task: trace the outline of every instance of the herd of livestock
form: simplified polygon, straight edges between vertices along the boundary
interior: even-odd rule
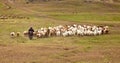
[[[75,24],[71,25],[64,25],[66,26],[61,25],[53,27],[41,28],[33,32],[34,36],[34,37],[41,38],[49,37],[56,36],[61,36],[65,37],[70,36],[95,36],[99,35],[108,34],[109,32],[109,27],[107,26],[100,26],[92,25],[94,26],[86,25],[80,25]],[[13,37],[16,36],[20,36],[21,33],[20,32],[14,33],[16,32],[12,32],[9,34]],[[28,31],[24,31],[23,34],[24,36],[28,36]]]

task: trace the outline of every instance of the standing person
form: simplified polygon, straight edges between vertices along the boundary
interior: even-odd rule
[[[33,34],[34,30],[31,26],[28,31],[28,35],[30,40],[34,39],[33,38]]]

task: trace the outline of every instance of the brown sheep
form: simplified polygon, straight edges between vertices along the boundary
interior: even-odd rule
[[[18,32],[16,34],[18,38],[20,36],[20,32]]]
[[[28,31],[25,31],[23,32],[24,36],[28,36]]]

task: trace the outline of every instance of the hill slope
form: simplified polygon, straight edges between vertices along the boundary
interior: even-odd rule
[[[1,10],[0,14],[9,14],[7,15],[12,14],[19,15],[31,17],[47,17],[47,18],[49,17],[60,20],[77,21],[82,21],[86,20],[93,21],[91,20],[96,21],[120,21],[119,16],[120,16],[119,12],[120,14],[120,4],[118,2],[120,1],[117,1],[113,3],[96,2],[86,2],[82,0],[68,0],[52,1],[54,0],[50,1],[47,1],[43,2],[45,1],[40,2],[36,1],[33,3],[25,3],[28,1],[24,0],[15,0],[15,1],[13,0],[12,3],[8,0],[9,1],[5,0],[7,1],[2,0],[3,3],[1,4],[5,4],[4,7],[1,8]],[[10,8],[8,9],[5,8],[7,7],[10,6]],[[74,19],[71,19],[72,18]]]
[[[10,4],[11,3],[11,5],[12,5],[14,5],[10,7],[13,7],[13,9],[16,5],[19,10],[19,7],[26,7],[26,8],[41,12],[79,12],[77,13],[84,12],[120,12],[120,4],[112,3],[114,4],[105,3],[101,2],[103,3],[97,2],[85,2],[82,0],[69,0],[55,1],[41,2],[36,1],[36,4],[35,2],[33,3],[26,4],[26,0],[14,0],[16,1],[12,0],[15,2],[11,2],[13,3],[9,2],[11,1],[7,0],[9,1],[5,0],[8,2],[6,4],[10,5]]]
[[[0,10],[1,8],[0,14],[3,15],[13,15],[26,16],[31,18],[29,19],[16,19],[18,18],[12,19],[0,19],[0,63],[119,63],[120,61],[120,34],[120,11],[119,4],[113,3],[113,4],[93,2],[89,3],[84,2],[80,2],[83,0],[64,0],[57,2],[58,1],[41,2],[25,4],[25,0],[15,0],[15,2],[8,2],[6,3],[7,0],[0,0]],[[110,27],[110,33],[105,35],[95,36],[87,36],[79,37],[81,36],[59,37],[55,37],[39,38],[34,37],[34,40],[29,40],[27,36],[26,38],[23,34],[23,31],[27,30],[31,25],[36,30],[40,29],[40,28],[59,25],[66,25],[69,24],[77,24],[86,25],[84,24],[93,25],[106,25]],[[21,33],[19,37],[10,37],[10,33],[14,31],[15,32],[19,32]],[[11,7],[7,8],[6,4],[5,3]]]

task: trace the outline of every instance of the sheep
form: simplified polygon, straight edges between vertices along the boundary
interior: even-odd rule
[[[41,33],[37,33],[36,36],[38,38],[42,38],[42,34]]]
[[[16,34],[18,38],[20,36],[20,32],[18,32]]]
[[[34,31],[33,33],[33,37],[34,35],[36,38],[38,31]]]
[[[83,36],[84,35],[84,31],[81,31],[79,28],[77,31],[77,35],[79,36]]]
[[[58,28],[60,29],[64,27],[65,26],[59,25]]]
[[[49,29],[45,28],[43,28],[43,32],[42,33],[44,37],[47,37],[49,34]]]
[[[55,28],[49,27],[49,37],[54,36],[55,36],[56,33],[54,32],[57,30],[53,29]]]
[[[79,25],[73,24],[74,27],[77,27]]]
[[[45,31],[45,37],[48,37],[50,32],[50,30],[46,28]]]
[[[56,33],[56,36],[60,36],[61,35],[61,31],[57,30],[59,31],[54,32]]]
[[[25,31],[23,32],[24,36],[28,36],[28,31]]]
[[[67,37],[69,35],[67,31],[63,32],[62,35],[63,37]]]
[[[46,33],[44,31],[40,31],[40,33],[42,34],[42,38],[43,36],[44,38]]]
[[[85,28],[80,25],[78,25],[77,30],[77,35],[79,36],[83,36],[84,34],[84,30]],[[85,34],[86,34],[86,33],[85,32]]]
[[[11,32],[10,35],[13,39],[14,38],[16,34],[14,33],[16,32]]]
[[[93,33],[94,36],[98,35],[97,30],[94,30]]]
[[[103,32],[106,34],[110,33],[109,32],[109,27],[107,26],[105,26]]]
[[[84,33],[83,31],[84,35],[87,35],[87,28],[84,28]]]
[[[102,33],[103,28],[102,27],[98,27],[98,34],[101,35]]]
[[[77,27],[75,27],[71,29],[73,33],[73,35],[76,35],[77,33]]]
[[[69,36],[73,36],[75,34],[73,32],[69,30],[68,32],[67,30],[67,32]]]
[[[99,35],[106,34],[109,32],[109,27],[107,26],[97,26],[93,25],[95,26],[85,25],[80,25],[75,24],[71,25],[67,25],[63,26],[64,25],[59,25],[54,27],[42,28],[38,29],[38,31],[35,31],[33,34],[38,38],[46,37],[57,36],[64,36],[62,37],[73,36],[77,35],[80,36],[95,36]],[[28,34],[28,33],[29,32],[25,31],[23,32],[26,37]]]

